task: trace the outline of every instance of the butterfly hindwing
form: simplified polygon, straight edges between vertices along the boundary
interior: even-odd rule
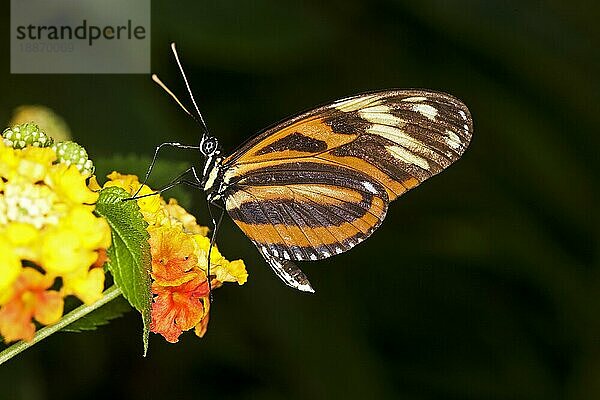
[[[370,235],[383,220],[387,210],[387,192],[381,185],[364,174],[344,167],[311,162],[295,162],[293,166],[281,165],[253,170],[234,184],[225,198],[225,205],[231,217],[255,243],[263,255],[268,254],[290,260],[304,261],[322,259],[346,251]]]
[[[314,291],[307,277],[292,261],[274,257],[273,256],[264,257],[276,275],[286,284],[299,290],[307,292],[314,292]]]

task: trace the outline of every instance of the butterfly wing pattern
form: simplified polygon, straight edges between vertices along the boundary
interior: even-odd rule
[[[278,276],[288,285],[303,291],[313,291],[307,278],[293,262],[323,259],[347,251],[371,235],[384,219],[390,202],[446,168],[460,158],[469,144],[472,134],[472,121],[468,108],[459,100],[444,93],[420,90],[388,90],[349,97],[297,115],[263,131],[243,145],[229,157],[221,160],[214,173],[216,195],[224,201],[229,215],[254,244]]]

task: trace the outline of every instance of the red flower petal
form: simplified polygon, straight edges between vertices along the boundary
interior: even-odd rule
[[[191,329],[200,323],[205,314],[202,298],[207,298],[209,291],[205,275],[199,270],[194,270],[195,274],[195,278],[178,286],[162,286],[157,284],[153,284],[152,288],[155,295],[152,306],[152,322],[150,328],[152,332],[161,334],[168,341],[172,343],[177,342],[179,337],[183,331]]]

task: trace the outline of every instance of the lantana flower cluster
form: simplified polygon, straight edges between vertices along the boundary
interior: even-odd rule
[[[55,143],[34,124],[30,123],[15,126],[4,131],[0,143],[0,333],[6,342],[22,339],[31,340],[35,332],[34,320],[43,326],[57,322],[63,314],[64,297],[74,295],[87,304],[92,303],[101,297],[104,286],[104,271],[102,267],[105,253],[111,242],[109,226],[105,220],[94,215],[93,210],[99,194],[87,187],[87,179],[93,174],[93,166],[84,149],[74,142],[63,142]]]
[[[243,260],[229,261],[223,257],[215,245],[210,252],[210,276],[207,276],[210,240],[207,236],[208,228],[197,224],[195,217],[190,214],[172,198],[167,202],[161,197],[156,195],[141,198],[137,200],[141,212],[148,225],[152,262],[152,288],[153,298],[151,314],[152,318],[150,330],[161,335],[171,343],[177,342],[182,332],[194,329],[196,335],[201,337],[205,334],[209,318],[210,292],[226,282],[237,282],[240,286],[246,282],[248,276]],[[140,196],[152,194],[153,190],[139,182],[138,177],[134,175],[123,175],[113,171],[104,187],[118,186],[133,194]]]
[[[105,280],[104,264],[107,260],[107,250],[111,244],[111,232],[108,222],[94,213],[101,188],[94,175],[94,166],[82,147],[72,141],[56,142],[31,122],[5,129],[0,140],[0,334],[6,342],[33,339],[37,325],[55,324],[63,316],[65,296],[73,295],[86,304],[94,303],[102,297]],[[121,187],[131,194],[150,195],[136,200],[147,226],[152,263],[151,270],[152,285],[151,331],[160,334],[169,342],[176,342],[183,332],[193,329],[200,338],[205,334],[209,318],[210,292],[228,282],[245,283],[248,275],[243,260],[228,261],[214,245],[211,250],[208,228],[197,224],[196,219],[173,199],[166,201],[140,182],[137,176],[112,172],[103,187]]]

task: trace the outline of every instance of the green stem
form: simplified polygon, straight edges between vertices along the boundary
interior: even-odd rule
[[[97,309],[121,295],[121,290],[115,285],[113,285],[104,292],[102,298],[92,304],[80,306],[64,316],[56,323],[45,327],[37,331],[34,337],[31,341],[20,341],[0,352],[0,365],[7,361],[16,355],[56,332],[60,330],[91,312]]]

